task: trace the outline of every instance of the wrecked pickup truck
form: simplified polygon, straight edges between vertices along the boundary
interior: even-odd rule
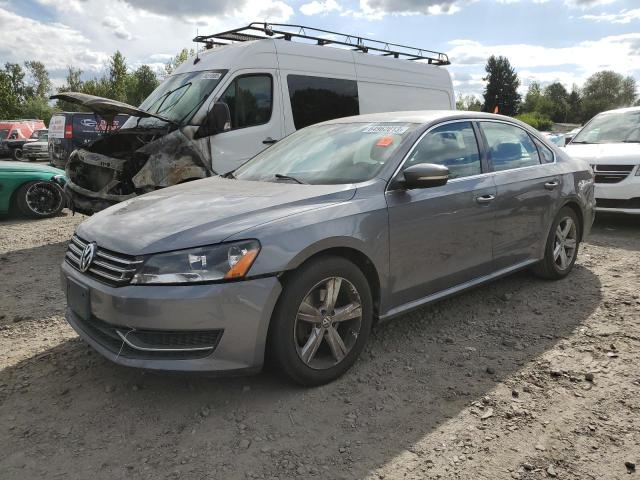
[[[206,137],[229,126],[229,112],[226,104],[216,104],[200,126],[191,126],[183,121],[185,108],[194,111],[200,107],[206,96],[198,95],[200,102],[175,109],[178,99],[172,99],[176,91],[175,87],[156,95],[152,94],[139,108],[120,102],[86,94],[73,92],[61,93],[50,97],[79,105],[91,111],[109,123],[119,114],[127,114],[131,116],[119,130],[107,134],[88,145],[72,152],[66,166],[68,180],[65,189],[73,210],[90,215],[121,201],[161,188],[214,175]],[[153,113],[150,107],[163,102],[169,106],[154,110],[173,113],[172,115]],[[220,122],[213,119],[214,114],[219,116]],[[209,85],[209,94],[214,86]]]

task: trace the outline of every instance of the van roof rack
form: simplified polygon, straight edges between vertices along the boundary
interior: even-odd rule
[[[427,60],[428,64],[439,65],[449,65],[450,61],[446,54],[434,51],[365,38],[360,36],[347,34],[300,25],[259,22],[254,22],[246,26],[210,35],[198,35],[192,41],[205,44],[205,48],[209,49],[217,45],[225,45],[235,42],[240,42],[272,38],[288,40],[297,39],[311,41],[320,46],[332,45],[345,47],[365,53],[374,53],[381,56],[388,56],[410,60]]]

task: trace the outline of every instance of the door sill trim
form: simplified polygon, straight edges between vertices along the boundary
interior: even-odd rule
[[[423,306],[432,302],[451,296],[460,292],[484,283],[507,275],[538,262],[538,260],[529,260],[504,268],[487,275],[479,277],[469,281],[427,296],[404,304],[389,310],[386,314],[379,317],[380,321],[384,321],[393,318],[409,311]]]

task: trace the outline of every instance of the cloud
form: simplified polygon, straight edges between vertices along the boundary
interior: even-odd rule
[[[314,0],[309,3],[306,3],[300,6],[300,12],[303,14],[308,16],[320,14],[326,14],[332,12],[338,12],[342,11],[342,6],[338,4],[336,0]]]
[[[294,14],[293,8],[284,1],[280,0],[218,0],[211,2],[196,0],[182,0],[177,2],[173,0],[121,0],[134,8],[165,17],[177,17],[192,23],[200,25],[206,25],[207,21],[215,18],[224,17],[240,18],[244,21],[248,19],[257,19],[272,21],[286,21]]]
[[[613,70],[626,75],[635,73],[640,62],[640,33],[631,33],[604,37],[598,40],[584,41],[565,47],[547,47],[539,45],[513,44],[486,45],[474,40],[463,39],[449,42],[452,47],[448,53],[452,63],[450,70],[454,75],[454,85],[457,91],[479,94],[484,84],[479,82],[484,74],[479,72],[490,55],[499,55],[506,56],[519,75],[524,90],[533,79],[544,84],[559,81],[569,88],[575,83],[581,86],[589,75],[601,70]],[[469,72],[471,79],[459,76]]]
[[[0,29],[3,33],[3,40],[0,44],[0,57],[8,61],[21,63],[27,60],[37,60],[43,62],[48,69],[59,70],[65,69],[69,65],[86,70],[96,70],[100,69],[108,57],[107,53],[89,48],[92,42],[79,31],[61,23],[45,23],[16,14],[0,7]],[[49,48],[34,48],[33,45],[47,45]],[[24,41],[25,31],[29,36],[29,42]]]
[[[106,16],[102,21],[102,25],[112,29],[114,35],[118,38],[125,40],[132,40],[134,37],[125,27],[123,23],[118,19],[110,16]]]
[[[604,22],[618,24],[627,24],[635,20],[640,19],[640,8],[635,9],[627,10],[622,10],[617,13],[611,13],[589,14],[584,15],[578,18],[600,22]]]
[[[386,14],[401,15],[430,15],[453,14],[461,10],[458,4],[466,4],[475,0],[360,0],[360,12],[353,12],[356,17],[360,16],[372,20],[381,20]]]

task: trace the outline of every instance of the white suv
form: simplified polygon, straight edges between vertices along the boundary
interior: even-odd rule
[[[596,206],[598,211],[614,212],[640,215],[640,107],[633,107],[608,111],[596,115],[573,139],[565,148],[569,155],[590,162],[595,174],[595,182]]]

